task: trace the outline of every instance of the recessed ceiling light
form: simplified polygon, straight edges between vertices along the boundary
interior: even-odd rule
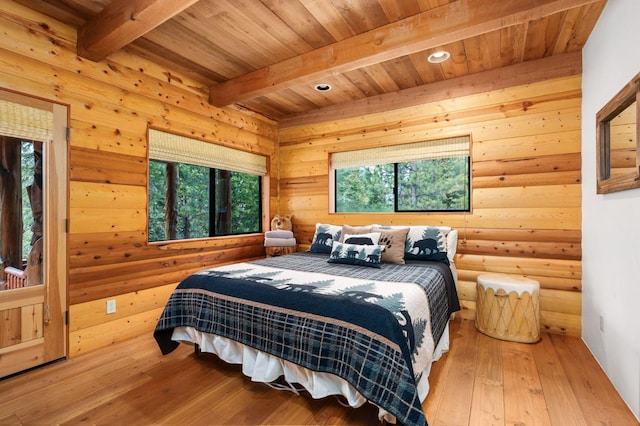
[[[433,53],[428,56],[428,61],[431,63],[441,63],[445,61],[450,58],[450,53],[446,51],[438,51]]]
[[[329,91],[332,89],[331,85],[327,84],[316,84],[315,86],[315,90],[320,92],[324,92]]]

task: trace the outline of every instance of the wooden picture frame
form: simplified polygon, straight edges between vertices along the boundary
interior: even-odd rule
[[[597,127],[596,131],[597,153],[597,194],[604,194],[636,188],[640,188],[640,151],[639,147],[640,123],[640,72],[596,114]]]

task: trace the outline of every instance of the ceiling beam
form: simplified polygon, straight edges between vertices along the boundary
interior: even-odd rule
[[[78,30],[77,51],[79,56],[96,61],[102,60],[110,54],[120,49],[184,10],[199,0],[113,0],[100,12]]]
[[[569,9],[593,3],[600,0],[491,0],[459,0],[349,38],[210,87],[209,102],[216,106],[223,106],[243,101],[298,85],[324,83],[324,79],[334,74],[342,73],[407,55],[439,47],[450,43],[537,19]]]
[[[287,117],[279,121],[279,130],[297,127],[379,113],[422,105],[476,94],[489,92],[532,83],[581,74],[582,70],[582,51],[560,54],[540,59],[507,66],[474,74],[467,75],[398,91],[329,106],[304,113]]]

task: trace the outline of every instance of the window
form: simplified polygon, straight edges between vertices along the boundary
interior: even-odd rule
[[[266,175],[266,157],[220,146],[197,140],[150,129],[149,134],[150,155],[149,168],[149,213],[148,238],[150,242],[156,241],[199,238],[238,234],[261,232],[262,176]]]
[[[466,136],[439,140],[337,153],[331,154],[331,167],[333,171],[335,193],[334,212],[427,212],[470,211],[470,138]]]
[[[27,100],[28,105],[23,104],[26,98],[6,92],[0,92],[0,190],[0,271],[7,267],[28,271],[27,277],[28,285],[43,284],[45,237],[44,233],[47,208],[43,175],[43,157],[52,144],[54,128],[54,114],[52,106],[46,102],[37,100]],[[4,278],[4,272],[0,278]]]

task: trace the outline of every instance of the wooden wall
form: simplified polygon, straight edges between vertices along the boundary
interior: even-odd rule
[[[579,336],[581,325],[581,71],[579,55],[570,55],[557,62],[530,63],[435,85],[426,91],[412,90],[370,102],[353,104],[350,110],[337,108],[320,112],[313,118],[292,119],[280,128],[280,211],[294,214],[294,230],[302,249],[309,247],[316,222],[358,225],[374,223],[401,225],[447,225],[458,229],[460,236],[455,262],[459,273],[459,293],[463,308],[462,316],[473,319],[475,312],[475,284],[477,275],[487,271],[521,274],[539,280],[541,287],[541,322],[543,329],[551,332]],[[472,212],[443,214],[329,214],[328,153],[391,144],[396,144],[469,134],[472,139]],[[409,102],[414,106],[397,108]]]
[[[1,2],[0,7],[0,87],[70,105],[69,173],[68,296],[70,318],[69,355],[73,356],[133,336],[152,331],[169,293],[181,278],[194,271],[208,266],[264,256],[262,234],[195,241],[186,243],[147,244],[147,130],[149,126],[273,157],[277,150],[277,127],[275,122],[238,110],[214,108],[207,103],[208,89],[189,79],[126,52],[118,52],[98,64],[75,55],[76,31],[13,2]],[[276,204],[276,179],[267,179],[267,206]],[[116,299],[117,312],[106,316],[107,299]],[[277,175],[276,161],[271,161],[271,173]],[[266,208],[265,225],[273,212]]]

